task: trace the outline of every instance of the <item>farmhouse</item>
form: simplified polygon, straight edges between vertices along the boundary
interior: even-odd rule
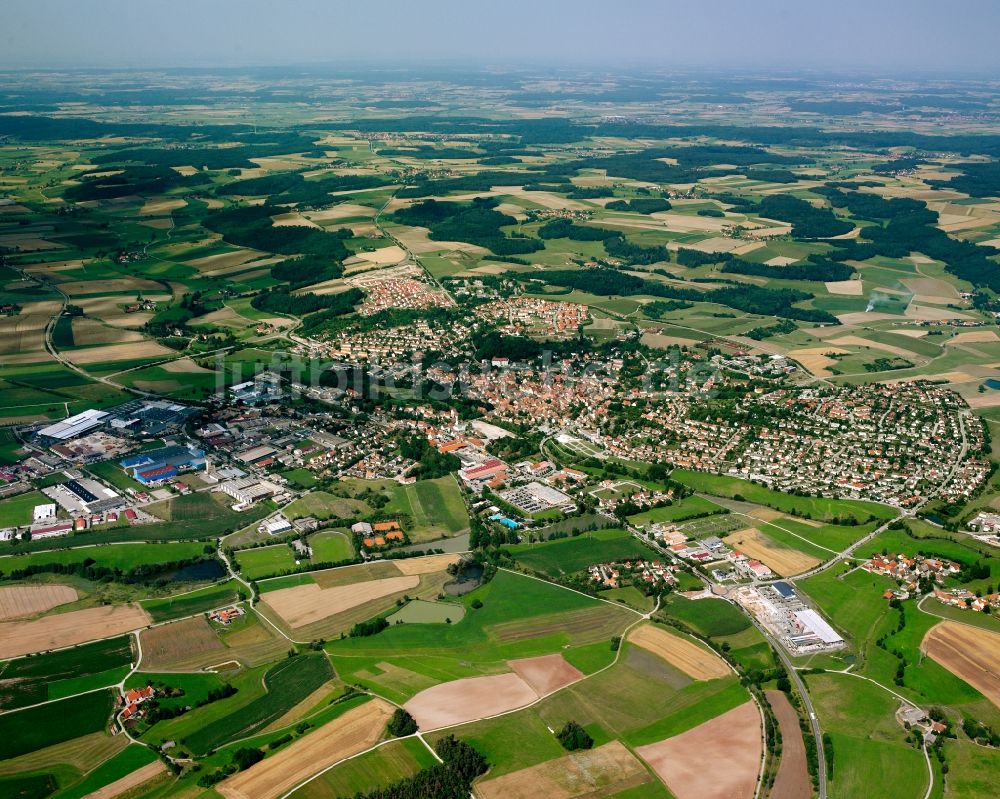
[[[237,619],[243,616],[245,612],[241,606],[233,606],[231,607],[213,611],[208,614],[208,618],[212,621],[227,626]]]

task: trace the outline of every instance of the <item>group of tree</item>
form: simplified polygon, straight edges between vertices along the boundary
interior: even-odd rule
[[[695,302],[707,302],[721,304],[749,313],[775,316],[813,322],[836,323],[836,317],[822,310],[796,307],[796,303],[811,299],[813,294],[793,289],[770,289],[758,286],[741,284],[708,290],[695,289],[641,278],[608,268],[598,268],[586,270],[537,270],[521,277],[569,287],[601,296],[621,296],[646,295]]]
[[[449,734],[435,744],[435,751],[441,762],[418,772],[414,775],[394,784],[365,793],[356,793],[354,799],[467,799],[471,794],[473,781],[488,770],[490,764],[475,748]]]
[[[536,239],[521,235],[507,235],[501,228],[518,224],[515,218],[496,210],[499,201],[495,198],[475,198],[470,204],[435,200],[431,199],[399,210],[393,216],[394,221],[406,225],[426,227],[430,230],[429,237],[434,240],[468,242],[491,250],[498,255],[514,255],[533,252],[542,249],[544,245]]]

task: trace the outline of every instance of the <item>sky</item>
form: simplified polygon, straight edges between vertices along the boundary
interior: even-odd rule
[[[1000,0],[592,0],[326,0],[1,0],[0,9],[0,67],[140,67],[332,64],[381,65],[446,63],[485,67],[540,64],[577,66],[644,65],[668,68],[740,67],[781,70],[855,70],[923,74],[972,72],[1000,77]]]

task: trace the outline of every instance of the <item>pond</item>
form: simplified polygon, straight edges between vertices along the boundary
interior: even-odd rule
[[[483,570],[482,566],[471,564],[464,568],[461,574],[457,575],[456,579],[444,585],[443,588],[444,593],[453,596],[460,596],[468,593],[476,589],[482,582]]]

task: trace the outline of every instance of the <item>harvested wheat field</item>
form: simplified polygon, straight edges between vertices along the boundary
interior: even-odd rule
[[[978,330],[976,331],[969,331],[958,333],[945,343],[949,344],[980,343],[989,343],[996,342],[999,338],[994,330]]]
[[[779,575],[785,577],[801,573],[820,563],[818,559],[797,550],[779,545],[755,528],[749,528],[735,532],[723,539],[728,546],[762,562]]]
[[[97,790],[86,795],[83,799],[110,799],[130,793],[135,789],[166,772],[166,767],[162,761],[158,759]]]
[[[383,265],[389,265],[398,263],[406,258],[406,252],[400,247],[395,245],[377,249],[373,251],[365,251],[357,252],[354,257],[369,263]]]
[[[650,765],[677,799],[750,799],[754,796],[762,751],[760,714],[753,701],[746,703],[684,733],[657,743],[636,748],[636,753]]]
[[[189,660],[191,656],[220,652],[227,649],[203,615],[146,629],[140,635],[142,651],[142,667],[147,670],[154,670],[175,668]]]
[[[730,676],[732,672],[726,664],[715,654],[688,640],[652,624],[646,624],[635,629],[627,638],[630,642],[660,657],[695,680],[709,680]]]
[[[349,711],[333,721],[299,739],[275,755],[225,780],[216,787],[217,791],[228,799],[278,799],[308,778],[327,767],[369,748],[380,740],[394,708],[384,701],[377,699]]]
[[[861,279],[857,280],[834,281],[825,283],[825,287],[830,294],[852,296],[863,296],[863,283]]]
[[[254,250],[245,249],[201,257],[185,262],[189,266],[204,272],[212,272],[231,267],[238,266],[265,256],[265,253]]]
[[[307,218],[300,213],[296,212],[286,212],[271,217],[273,226],[277,227],[292,226],[316,228],[318,229],[320,226]]]
[[[60,605],[76,601],[78,594],[74,588],[63,585],[26,585],[0,588],[0,620],[6,620],[27,617],[42,613]]]
[[[450,565],[458,562],[461,557],[457,554],[439,554],[416,558],[405,558],[392,561],[393,565],[404,575],[410,576],[415,575],[421,575],[443,571]]]
[[[911,358],[916,354],[911,350],[889,344],[886,344],[862,337],[854,335],[848,335],[830,339],[831,343],[846,346],[857,346],[880,350],[904,358]]]
[[[60,288],[67,294],[72,296],[77,295],[111,294],[116,293],[129,296],[124,296],[117,301],[126,304],[133,300],[135,294],[142,293],[144,297],[163,293],[163,285],[149,279],[130,277],[121,278],[107,278],[99,281],[87,280],[71,281],[60,284]]]
[[[370,601],[415,588],[420,584],[419,576],[413,575],[371,580],[323,589],[315,583],[281,589],[264,594],[261,601],[291,627],[301,627],[321,620]]]
[[[827,354],[847,354],[848,351],[834,347],[815,347],[798,349],[789,351],[788,355],[799,362],[805,369],[815,376],[825,377],[830,376],[829,367],[836,365],[836,360]]]
[[[317,211],[310,211],[305,214],[308,219],[319,222],[332,221],[343,219],[361,217],[373,217],[376,210],[370,207],[357,204],[347,203],[343,203],[332,207]]]
[[[137,605],[103,606],[68,612],[30,621],[0,623],[0,658],[7,658],[75,645],[132,631],[149,625],[151,620],[147,613]]]
[[[945,621],[935,626],[924,637],[921,647],[923,652],[951,672],[978,690],[996,706],[1000,708],[1000,634],[958,623]]]
[[[540,698],[534,689],[516,673],[460,679],[433,686],[418,693],[403,706],[416,719],[420,728],[426,731],[490,717],[528,705]]]
[[[0,355],[8,355],[16,353],[44,353],[44,330],[52,316],[60,310],[61,303],[53,301],[23,303],[21,314],[0,317]]]
[[[482,799],[534,799],[539,796],[548,799],[575,799],[582,797],[593,799],[614,795],[651,781],[650,775],[639,760],[620,742],[613,741],[592,750],[576,752],[564,757],[546,762],[480,783],[476,787],[476,795]]]
[[[538,696],[543,697],[584,678],[584,674],[566,661],[560,653],[548,655],[508,661],[507,665],[523,680],[533,689]]]
[[[780,763],[776,777],[769,795],[769,799],[801,799],[812,795],[812,787],[808,771],[806,755],[798,715],[790,703],[786,694],[776,690],[768,690],[766,695],[778,722],[782,738],[782,749]]]
[[[77,318],[72,320],[73,346],[86,346],[143,341],[144,337],[137,331],[116,329],[96,319],[88,318]]]
[[[139,212],[139,216],[157,216],[169,214],[173,211],[186,207],[186,200],[179,198],[156,198],[158,199],[147,200]]]
[[[71,351],[67,356],[71,361],[78,365],[105,364],[121,361],[162,358],[177,356],[177,352],[152,341],[136,342],[100,346]]]

